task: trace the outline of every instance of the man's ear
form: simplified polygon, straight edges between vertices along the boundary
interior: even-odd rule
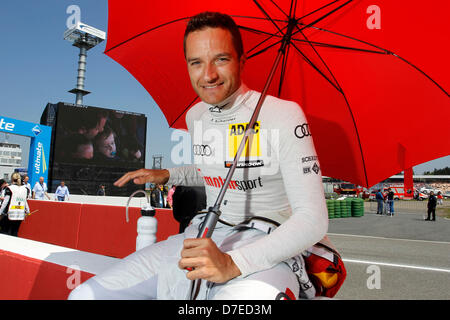
[[[245,64],[247,60],[246,55],[243,53],[240,58],[240,71],[243,72]]]

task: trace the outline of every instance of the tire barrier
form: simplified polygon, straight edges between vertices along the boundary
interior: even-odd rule
[[[364,215],[364,200],[359,198],[346,198],[342,200],[328,199],[326,201],[329,219],[339,218],[356,217],[360,217]]]

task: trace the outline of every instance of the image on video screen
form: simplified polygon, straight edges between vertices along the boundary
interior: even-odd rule
[[[54,134],[50,190],[54,191],[61,181],[65,181],[72,194],[98,195],[99,186],[105,186],[107,195],[122,196],[127,196],[140,187],[131,183],[122,188],[113,187],[113,183],[126,172],[144,168],[145,164],[145,153],[147,120],[146,115],[96,107],[82,107],[64,103],[58,103],[58,108]]]
[[[145,158],[146,117],[143,115],[94,107],[77,107],[66,105],[59,105],[55,141],[54,164],[86,164],[111,167],[133,167],[140,168],[144,166]]]

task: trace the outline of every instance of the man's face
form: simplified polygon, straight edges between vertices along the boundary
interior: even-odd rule
[[[241,74],[244,64],[244,57],[239,58],[233,44],[231,33],[227,30],[220,28],[208,28],[191,32],[186,39],[186,58],[188,71],[193,88],[200,98],[205,102],[211,104],[217,104],[224,100],[236,91],[241,86]]]
[[[39,181],[41,184],[44,182],[44,178],[42,177],[41,178],[40,176]]]
[[[60,183],[61,187],[64,187],[65,183],[63,182]]]

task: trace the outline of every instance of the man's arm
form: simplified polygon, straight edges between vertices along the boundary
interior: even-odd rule
[[[135,171],[129,172],[124,175],[113,184],[118,187],[124,186],[127,183],[132,180],[136,184],[144,184],[147,182],[164,185],[167,184],[180,185],[199,186],[197,185],[203,186],[203,181],[195,166],[187,166],[165,169],[140,169]]]
[[[145,184],[146,182],[158,184],[166,184],[169,179],[170,175],[168,170],[164,169],[160,170],[158,169],[141,169],[129,172],[125,174],[114,183],[115,186],[120,187],[124,186],[126,184],[131,180],[136,184]]]

